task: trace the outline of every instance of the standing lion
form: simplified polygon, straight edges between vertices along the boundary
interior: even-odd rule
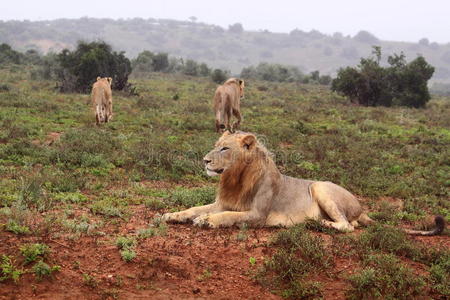
[[[240,111],[240,99],[244,97],[244,81],[240,79],[234,78],[229,78],[224,84],[217,87],[214,97],[214,103],[215,121],[216,131],[227,130],[232,131],[238,128],[242,120],[242,117]],[[232,126],[230,125],[232,114],[238,119]]]
[[[92,98],[92,103],[94,107],[96,119],[96,124],[98,125],[101,123],[106,123],[112,119],[112,91],[111,89],[112,77],[106,77],[102,78],[98,76],[96,82],[93,84],[91,96]]]

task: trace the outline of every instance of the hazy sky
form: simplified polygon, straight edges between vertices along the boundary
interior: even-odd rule
[[[51,0],[1,0],[0,20],[41,20],[61,18],[78,18],[84,16],[92,17],[121,18],[170,18],[180,20],[187,20],[191,16],[197,17],[199,22],[216,24],[226,28],[230,24],[241,22],[246,30],[267,29],[274,32],[288,32],[296,28],[306,31],[313,29],[330,34],[336,32],[353,35],[360,30],[367,30],[383,40],[412,41],[417,42],[420,38],[427,37],[431,42],[446,43],[450,42],[450,0],[315,0],[273,0],[269,1],[263,0],[224,0],[220,1],[212,0],[151,0],[147,1],[139,0],[123,0],[119,1],[87,0],[57,1]]]

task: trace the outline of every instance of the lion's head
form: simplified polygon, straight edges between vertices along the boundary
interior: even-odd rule
[[[110,77],[102,77],[104,78],[100,77],[97,77],[96,81],[102,81],[108,83],[111,87],[112,82],[112,78]]]
[[[241,164],[248,162],[255,153],[255,149],[257,146],[256,136],[250,133],[241,132],[231,133],[227,130],[219,139],[216,143],[214,149],[207,154],[204,158],[205,165],[207,174],[210,176],[214,176],[235,170],[237,166],[244,166]]]
[[[216,143],[214,149],[207,154],[204,158],[206,171],[209,176],[213,176],[220,175],[219,194],[222,203],[230,209],[235,210],[246,209],[251,201],[254,190],[261,178],[270,173],[277,177],[279,173],[272,159],[271,155],[264,146],[259,142],[254,134],[239,131],[234,133],[226,131],[219,139]]]
[[[244,92],[245,84],[243,80],[241,79],[234,78],[230,78],[223,84],[236,84],[239,88],[239,94],[241,99],[244,98]]]

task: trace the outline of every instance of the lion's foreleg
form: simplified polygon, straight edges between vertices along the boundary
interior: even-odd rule
[[[240,212],[230,211],[222,212],[211,214],[205,215],[201,215],[193,220],[195,226],[214,228],[223,227],[230,227],[234,225],[241,225],[245,223],[247,224],[254,225],[263,224],[263,219],[258,213],[251,211]]]
[[[220,212],[221,210],[220,206],[216,203],[211,204],[197,207],[193,207],[183,211],[172,213],[167,213],[163,215],[163,220],[168,221],[166,222],[181,223],[191,221],[196,218],[202,215],[206,215],[207,214]]]

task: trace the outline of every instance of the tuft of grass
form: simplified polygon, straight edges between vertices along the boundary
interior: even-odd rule
[[[28,263],[36,261],[38,258],[42,258],[41,259],[50,253],[50,249],[48,245],[44,244],[36,243],[32,244],[27,244],[23,245],[20,247],[20,251],[25,258],[24,264],[28,264]]]
[[[430,277],[431,285],[432,289],[446,297],[450,297],[450,251],[444,252],[446,253],[441,253],[437,259],[431,266],[429,270],[430,272]]]
[[[95,201],[90,207],[91,211],[95,214],[98,214],[103,215],[109,217],[116,217],[123,218],[126,214],[127,210],[126,207],[127,203],[124,200],[110,197],[105,197],[100,200]]]
[[[185,207],[190,207],[204,205],[209,204],[213,202],[215,198],[215,187],[203,187],[201,188],[194,188],[190,189],[186,188],[178,188],[173,191],[168,199],[171,205],[177,205]]]
[[[419,250],[408,238],[406,234],[399,228],[397,228],[380,224],[375,224],[368,227],[361,235],[359,239],[359,243],[361,247],[374,250],[379,250],[390,253],[411,258],[417,257],[419,254]]]
[[[133,249],[127,248],[120,251],[121,256],[124,261],[129,262],[133,260],[136,256],[136,252]]]
[[[25,225],[21,225],[16,221],[13,219],[8,219],[8,220],[5,227],[6,231],[9,231],[15,234],[20,235],[30,234],[31,233],[30,229],[26,226]]]
[[[349,278],[352,287],[348,292],[348,299],[373,299],[377,298],[390,299],[410,299],[422,295],[424,291],[425,281],[421,276],[417,276],[413,271],[392,254],[371,254],[363,262],[364,268]]]
[[[53,272],[58,271],[59,271],[61,267],[56,265],[54,266],[50,266],[46,263],[41,260],[40,260],[33,266],[32,270],[35,275],[38,279],[38,280],[42,280],[43,278],[47,276],[51,276]]]
[[[134,238],[130,237],[121,236],[116,239],[116,246],[120,249],[125,249],[134,247],[136,245],[136,241]]]
[[[304,225],[298,225],[289,229],[278,232],[270,243],[278,248],[271,258],[265,262],[263,266],[256,275],[256,279],[260,284],[268,286],[284,297],[295,299],[305,297],[321,297],[320,284],[308,281],[307,276],[311,271],[318,270],[325,270],[334,264],[331,256],[326,250],[320,237],[316,237],[307,232]]]
[[[150,198],[145,200],[144,205],[148,208],[149,208],[153,210],[160,210],[166,208],[167,206],[164,202],[158,199],[154,198]]]
[[[5,255],[1,255],[0,266],[0,282],[4,281],[8,279],[12,279],[15,283],[17,283],[20,277],[24,272],[24,271],[19,269],[15,267],[12,260],[9,256]]]

